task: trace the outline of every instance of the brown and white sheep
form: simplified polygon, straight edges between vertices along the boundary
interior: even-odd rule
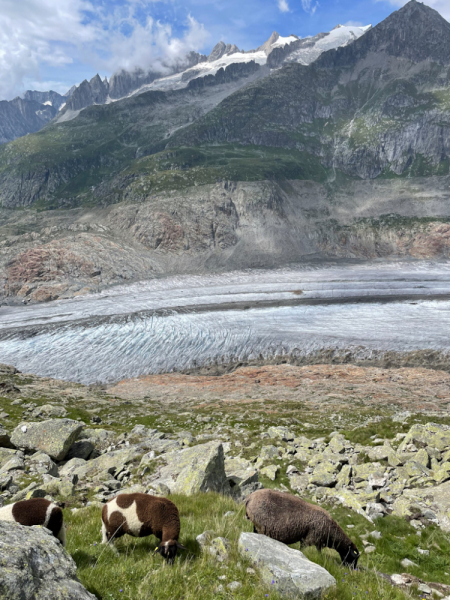
[[[57,539],[65,546],[66,542],[65,526],[63,520],[63,513],[61,508],[54,503],[43,498],[36,498],[13,503],[0,508],[0,521],[5,521],[16,522],[22,525],[27,526],[41,525],[50,530]]]
[[[178,509],[175,504],[166,498],[153,496],[141,493],[133,493],[129,494],[120,494],[105,504],[102,510],[102,543],[107,543],[126,534],[136,537],[145,537],[153,534],[161,541],[155,551],[160,553],[166,560],[173,562],[178,549],[186,549],[178,541],[180,530],[180,521]]]
[[[343,564],[356,568],[357,562],[360,554],[356,546],[326,510],[305,501],[291,494],[268,489],[254,491],[246,500],[246,518],[252,521],[255,533],[263,534],[286,544],[291,544],[299,542],[304,546],[314,545],[320,551],[325,547],[333,548],[339,553]]]

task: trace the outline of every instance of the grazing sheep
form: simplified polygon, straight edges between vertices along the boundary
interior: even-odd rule
[[[263,534],[286,544],[292,544],[300,541],[303,546],[314,545],[320,551],[325,547],[333,548],[339,553],[343,564],[356,568],[359,552],[355,545],[342,529],[332,518],[329,513],[320,507],[311,504],[293,495],[268,489],[263,489],[250,494],[245,503],[246,509],[246,518],[252,521],[255,533]]]
[[[9,521],[16,522],[22,525],[27,526],[41,525],[50,530],[57,539],[59,539],[64,547],[66,543],[65,527],[63,521],[63,513],[61,508],[54,503],[43,498],[36,498],[13,503],[0,508],[0,521]]]
[[[173,562],[178,549],[186,549],[178,541],[180,530],[180,521],[178,509],[174,503],[165,498],[139,493],[120,494],[105,504],[102,510],[102,544],[126,534],[136,537],[145,537],[153,534],[162,541],[154,552],[159,552],[166,560]]]

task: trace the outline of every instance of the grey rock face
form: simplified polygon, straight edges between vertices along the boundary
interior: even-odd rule
[[[262,535],[244,532],[240,536],[238,544],[239,552],[244,556],[250,559],[260,572],[263,581],[269,585],[274,581],[273,587],[278,591],[283,598],[301,598],[307,600],[314,600],[322,598],[322,594],[336,585],[336,581],[332,575],[323,568],[307,559],[302,552],[290,548],[282,543]]]
[[[37,423],[33,423],[23,422],[15,429],[11,437],[11,441],[15,446],[24,450],[39,450],[46,453],[55,460],[60,461],[64,459],[71,446],[77,438],[83,428],[83,424],[77,422],[69,419],[53,419]]]
[[[221,443],[211,442],[193,447],[177,452],[171,453],[164,456],[168,464],[160,470],[159,478],[152,482],[152,486],[159,484],[167,485],[171,493],[180,493],[188,495],[200,492],[215,491],[222,493],[230,493],[230,486],[225,471],[223,448]]]
[[[11,522],[0,522],[0,599],[5,600],[22,600],[26,599],[41,600],[95,600],[95,596],[87,591],[76,577],[76,566],[73,560],[66,552],[58,540],[47,530],[39,526],[25,527]]]
[[[58,111],[62,105],[67,101],[67,97],[60,94],[52,90],[43,92],[39,91],[27,90],[23,95],[24,100],[36,102],[44,105],[47,103]]]
[[[29,133],[33,133],[38,131],[52,119],[57,113],[57,109],[52,106],[42,104],[33,100],[28,100],[18,97],[10,101],[0,101],[0,144],[6,143]]]

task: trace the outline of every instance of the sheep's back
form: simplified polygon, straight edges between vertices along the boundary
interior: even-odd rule
[[[267,489],[255,492],[249,496],[246,505],[246,513],[255,526],[256,530],[260,533],[287,544],[304,541],[307,537],[324,537],[322,532],[329,530],[331,518],[326,511],[290,494]]]

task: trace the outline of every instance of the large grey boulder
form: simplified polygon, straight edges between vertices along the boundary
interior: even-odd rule
[[[15,446],[24,450],[28,450],[41,451],[47,454],[56,461],[60,461],[64,459],[70,448],[78,437],[83,428],[83,424],[73,420],[67,419],[52,419],[41,422],[23,422],[15,429],[11,437],[11,441]]]
[[[283,598],[292,598],[310,600],[320,599],[325,591],[336,586],[336,579],[322,567],[308,560],[301,551],[293,549],[282,543],[263,535],[245,532],[240,535],[238,544],[239,552],[250,560],[258,569],[264,582],[268,585],[272,585]]]
[[[95,596],[87,591],[76,577],[76,566],[74,561],[67,553],[59,542],[48,530],[38,526],[25,527],[12,522],[0,522],[0,600],[95,600]]]
[[[223,448],[221,442],[211,442],[195,446],[181,451],[169,453],[162,456],[168,465],[161,467],[158,479],[152,482],[152,486],[159,484],[167,486],[171,493],[178,493],[190,495],[200,492],[214,491],[222,493],[230,493],[230,486],[225,472]]]
[[[142,451],[136,447],[130,447],[121,450],[117,450],[106,453],[94,459],[87,461],[78,458],[74,458],[69,461],[59,473],[63,476],[69,474],[78,476],[80,480],[89,479],[103,479],[107,474],[114,475],[120,472],[124,467],[142,455]],[[70,470],[73,465],[76,465],[74,469]]]

